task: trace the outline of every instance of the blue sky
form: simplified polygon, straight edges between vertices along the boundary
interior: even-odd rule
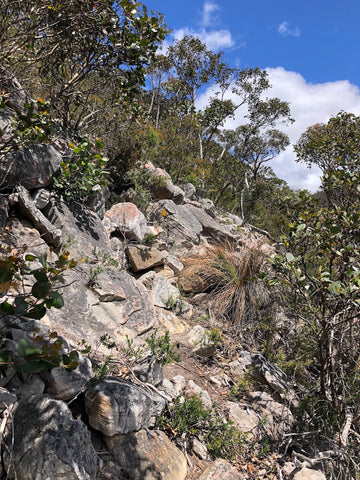
[[[144,0],[145,5],[164,14],[168,27],[174,30],[166,41],[170,42],[187,34],[198,35],[212,50],[224,52],[225,58],[230,65],[241,68],[258,66],[267,70],[273,88],[267,94],[289,101],[295,124],[285,129],[293,144],[307,127],[318,122],[327,122],[330,117],[343,110],[360,115],[360,2],[353,0],[206,0]],[[270,164],[278,176],[285,179],[292,188],[306,188],[315,191],[319,184],[319,170],[310,171],[300,164],[294,163],[294,150],[290,147]],[[242,121],[240,116],[226,126],[230,128],[235,127]],[[207,100],[205,91],[202,101]]]

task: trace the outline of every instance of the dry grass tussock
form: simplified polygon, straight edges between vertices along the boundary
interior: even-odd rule
[[[261,301],[261,297],[266,295],[264,291],[265,286],[259,287],[260,281],[255,277],[264,267],[266,257],[263,249],[264,241],[258,240],[248,240],[240,251],[235,251],[233,247],[226,245],[208,246],[203,255],[185,259],[185,268],[181,273],[180,281],[185,278],[193,284],[200,287],[193,291],[201,291],[209,293],[211,308],[217,316],[221,316],[236,325],[245,326],[249,320],[248,315],[249,311],[248,306],[249,302],[253,304],[255,295]]]

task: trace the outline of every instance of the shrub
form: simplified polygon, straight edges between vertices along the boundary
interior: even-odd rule
[[[56,178],[54,178],[54,184],[57,189],[66,196],[76,199],[85,201],[98,190],[103,186],[108,185],[108,172],[104,169],[107,161],[102,152],[103,146],[102,141],[98,138],[94,141],[84,137],[78,144],[69,143],[70,153],[68,160],[61,163],[61,174]]]
[[[224,421],[216,409],[215,403],[212,407],[205,407],[202,402],[201,397],[194,396],[187,397],[177,397],[172,405],[170,405],[167,411],[159,420],[157,426],[162,429],[170,431],[178,440],[195,436],[203,440],[206,444],[208,451],[215,457],[230,459],[234,457],[240,450],[245,439],[244,435],[236,429],[232,423]]]
[[[6,246],[0,246],[0,297],[2,297],[0,304],[0,320],[3,324],[3,328],[8,327],[18,328],[18,322],[27,318],[39,320],[46,314],[47,309],[54,308],[61,309],[64,303],[62,296],[58,289],[64,271],[77,265],[74,260],[69,260],[67,252],[60,254],[57,260],[53,263],[49,262],[46,255],[36,256],[26,252],[26,246],[23,253]],[[0,367],[5,370],[10,364],[14,367],[20,377],[25,373],[36,373],[46,369],[50,369],[61,364],[70,370],[76,368],[78,364],[78,353],[74,351],[62,354],[63,342],[56,332],[50,332],[48,339],[35,330],[33,338],[21,338],[12,346],[12,340],[4,337],[0,346]]]
[[[157,328],[146,340],[145,340],[150,349],[151,353],[155,358],[158,363],[163,366],[172,362],[180,360],[180,355],[175,352],[175,348],[179,347],[177,343],[171,343],[170,340],[169,331],[166,331],[163,336],[157,336]]]

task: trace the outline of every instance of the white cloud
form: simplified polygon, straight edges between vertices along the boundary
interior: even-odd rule
[[[213,13],[221,9],[220,8],[217,4],[210,1],[208,0],[204,2],[202,16],[202,20],[201,24],[205,27],[207,27],[213,24],[214,20]]]
[[[301,31],[299,27],[295,26],[294,28],[289,22],[285,21],[280,24],[278,28],[278,32],[282,35],[286,37],[291,36],[298,37],[301,35]]]
[[[174,38],[178,40],[183,38],[184,36],[189,35],[195,36],[199,37],[201,41],[207,45],[208,49],[215,51],[217,51],[234,46],[235,43],[233,39],[230,31],[226,29],[214,30],[209,31],[203,28],[199,29],[198,31],[186,27],[181,29],[173,31]]]
[[[346,80],[315,84],[308,83],[299,73],[287,71],[281,67],[267,69],[272,87],[268,96],[275,96],[289,102],[292,116],[296,120],[294,124],[284,128],[290,139],[292,145],[296,143],[302,133],[310,126],[316,123],[325,123],[333,116],[342,110],[360,115],[360,91],[358,87]],[[309,170],[302,164],[295,162],[295,154],[291,145],[273,161],[271,166],[279,177],[285,179],[292,188],[306,188],[312,191],[316,191],[320,184],[320,170],[316,169]]]
[[[308,83],[299,73],[288,71],[281,67],[267,69],[272,88],[267,93],[267,97],[277,97],[290,103],[291,115],[296,121],[292,125],[279,127],[289,135],[291,145],[277,157],[269,163],[278,177],[286,180],[290,187],[296,189],[306,188],[314,192],[319,188],[321,171],[315,168],[309,170],[305,165],[295,162],[296,155],[293,150],[293,146],[297,141],[306,128],[317,123],[325,123],[333,116],[342,110],[353,113],[360,116],[360,89],[346,80],[333,82],[314,84]],[[243,123],[244,110],[237,112],[234,120],[229,120],[226,124],[226,128],[232,129]],[[217,87],[212,87],[199,98],[198,107],[202,108],[206,105],[208,98],[215,93]]]

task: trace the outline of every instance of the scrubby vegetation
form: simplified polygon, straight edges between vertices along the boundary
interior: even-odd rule
[[[167,33],[163,17],[129,0],[110,2],[73,1],[3,0],[0,6],[0,109],[12,113],[12,131],[2,132],[1,155],[42,143],[55,143],[67,159],[51,188],[74,200],[83,201],[106,185],[114,199],[131,187],[145,212],[151,196],[142,168],[148,161],[166,169],[176,183],[193,182],[199,195],[211,198],[217,207],[228,210],[277,239],[276,253],[268,263],[260,241],[247,242],[237,251],[230,245],[208,246],[201,259],[188,257],[182,276],[193,277],[210,296],[210,308],[236,334],[246,336],[248,344],[270,357],[298,382],[299,401],[294,413],[293,445],[311,458],[321,458],[330,479],[357,479],[359,469],[360,307],[360,117],[342,111],[327,123],[309,127],[295,147],[298,161],[321,167],[323,175],[320,195],[313,195],[305,191],[293,192],[272,171],[267,163],[290,143],[280,126],[292,121],[289,104],[277,98],[265,98],[270,86],[266,72],[258,68],[240,70],[226,64],[221,53],[211,52],[199,39],[189,36],[177,41],[161,56],[155,52]],[[57,285],[64,271],[74,265],[65,252],[54,262],[25,252],[13,252],[0,247],[0,320],[18,318],[41,319],[49,308],[62,308],[63,301]],[[241,450],[244,439],[229,423],[223,422],[215,408],[204,408],[199,398],[177,399],[160,424],[174,436],[200,435],[214,456],[232,457],[235,448]],[[76,352],[65,354],[55,332],[46,343],[40,334],[32,340],[20,339],[12,350],[7,342],[0,347],[0,366],[13,365],[19,373],[32,373],[61,364],[70,369],[76,367]],[[158,362],[164,365],[179,358],[167,331],[164,336],[151,335],[146,342]],[[11,98],[8,86],[15,77],[26,87],[29,99],[20,109]],[[195,102],[205,87],[217,84],[218,91],[201,111]],[[223,129],[226,121],[241,107],[247,110],[242,124],[234,130]],[[275,298],[287,316],[287,324],[269,316]],[[139,356],[140,352],[129,344],[129,355]],[[226,98],[229,89],[236,94],[236,102]],[[142,241],[148,246],[154,242],[150,233]],[[175,301],[169,297],[167,308],[174,311]],[[90,269],[89,286],[98,273]],[[232,390],[236,396],[245,386],[240,384]],[[270,351],[278,334],[278,351]],[[285,446],[279,441],[272,449],[278,451]],[[215,344],[222,340],[213,329]],[[30,287],[24,280],[33,279]]]

